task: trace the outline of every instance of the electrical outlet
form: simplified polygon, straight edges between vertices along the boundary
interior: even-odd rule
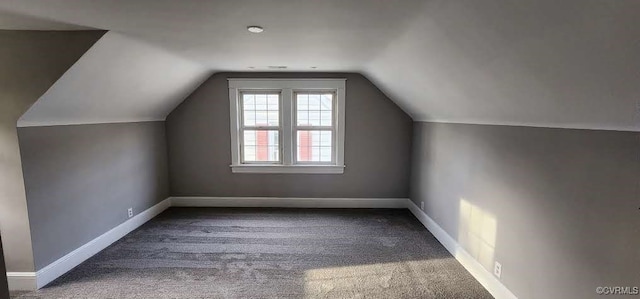
[[[421,210],[424,210],[424,201],[422,201],[421,200],[420,205]]]
[[[494,267],[494,275],[499,278],[501,277],[501,275],[502,267],[500,263],[496,261]]]
[[[129,208],[128,211],[128,216],[130,219],[133,215],[133,211],[132,208]]]

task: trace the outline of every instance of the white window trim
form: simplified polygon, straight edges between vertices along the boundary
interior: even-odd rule
[[[342,174],[344,170],[345,102],[345,93],[346,79],[251,79],[229,78],[230,124],[232,161],[231,168],[233,173],[306,173],[329,174]],[[242,164],[240,154],[240,121],[239,117],[240,113],[238,104],[241,92],[249,90],[281,90],[281,123],[282,133],[281,142],[282,164]],[[306,90],[314,92],[325,90],[335,92],[336,96],[335,101],[336,105],[334,114],[336,118],[334,142],[335,148],[335,161],[331,164],[319,164],[315,165],[305,164],[294,164],[294,144],[293,135],[294,125],[291,121],[295,120],[293,102],[294,92],[302,92]]]

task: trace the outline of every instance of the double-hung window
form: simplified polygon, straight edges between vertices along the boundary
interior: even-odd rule
[[[239,173],[344,173],[344,141],[345,79],[229,79],[229,93],[231,112],[232,172]]]

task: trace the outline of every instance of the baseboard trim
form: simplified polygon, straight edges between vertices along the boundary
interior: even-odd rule
[[[34,278],[36,281],[34,289],[38,289],[43,287],[107,247],[150,220],[171,206],[171,202],[168,198],[135,216],[80,247],[36,272]]]
[[[289,198],[267,197],[170,197],[126,221],[36,272],[7,272],[9,287],[10,291],[24,291],[35,290],[43,287],[131,232],[170,207],[262,207],[285,208],[394,208],[399,209],[408,208],[412,213],[438,240],[496,299],[517,299],[517,297],[479,263],[467,252],[445,231],[432,219],[409,199],[405,198]]]
[[[407,200],[406,206],[412,213],[436,238],[462,265],[467,271],[497,299],[516,299],[518,298],[495,277],[478,262],[465,250],[461,247],[457,241],[453,238],[411,200]]]
[[[119,225],[36,272],[8,272],[10,290],[35,290],[43,287],[72,269],[150,220],[171,206],[182,207],[257,207],[324,208],[406,208],[407,198],[286,198],[264,197],[170,197]]]
[[[310,198],[254,197],[171,197],[172,206],[177,207],[260,207],[283,208],[406,208],[406,198]]]
[[[36,272],[6,272],[8,283],[9,290],[14,291],[26,291],[35,290],[37,286],[36,281]]]

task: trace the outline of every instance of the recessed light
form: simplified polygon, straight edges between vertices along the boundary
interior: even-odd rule
[[[312,66],[309,68],[313,69],[317,69],[317,67],[316,66]]]
[[[287,69],[287,66],[268,66],[269,69]]]
[[[255,69],[255,67],[251,66],[247,67],[250,69]]]
[[[262,33],[264,30],[264,28],[260,26],[248,26],[247,29],[249,32],[254,33]]]

